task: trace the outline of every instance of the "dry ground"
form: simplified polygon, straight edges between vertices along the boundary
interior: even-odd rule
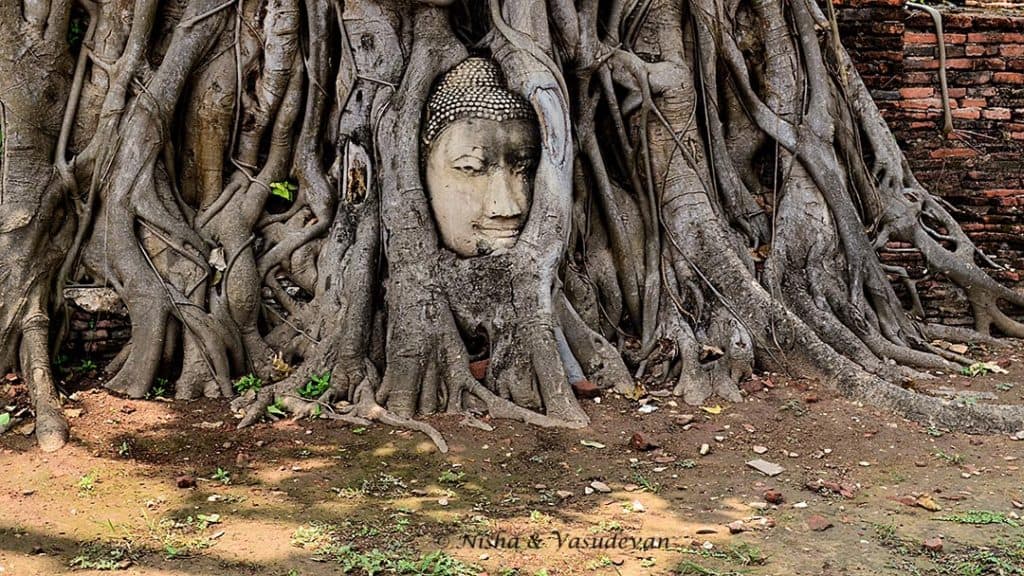
[[[0,441],[0,575],[98,574],[101,567],[136,575],[311,575],[353,573],[508,576],[629,574],[934,575],[1024,574],[1024,443],[1005,437],[973,437],[925,427],[839,399],[815,383],[762,375],[751,384],[747,401],[712,413],[655,397],[656,412],[640,414],[637,403],[614,397],[585,402],[594,424],[584,431],[545,430],[498,421],[491,433],[460,425],[458,418],[433,418],[452,446],[443,456],[424,437],[377,426],[361,429],[322,420],[268,423],[237,432],[226,404],[207,400],[188,403],[126,400],[89,385],[72,397],[72,445],[56,455],[39,453],[29,438],[10,431]],[[1002,402],[1024,402],[1024,366],[1014,349],[997,357],[1011,374],[941,377],[920,387],[996,393]],[[744,464],[757,457],[782,465],[786,471],[771,479]],[[15,381],[0,386],[0,405],[23,403],[24,393]],[[640,452],[629,446],[634,432],[661,448]],[[942,552],[926,551],[923,541],[941,536]],[[768,488],[781,492],[781,504],[764,504]],[[611,492],[584,493],[593,481],[604,482]],[[807,487],[820,480],[846,495]],[[918,497],[942,507],[934,512],[915,504]],[[181,475],[196,479],[196,487],[178,488]],[[740,520],[745,531],[732,535],[727,524]],[[684,427],[682,414],[694,414],[693,424]]]

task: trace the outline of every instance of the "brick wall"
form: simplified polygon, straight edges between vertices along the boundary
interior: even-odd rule
[[[943,135],[937,42],[933,20],[923,12],[905,9],[905,0],[838,0],[838,14],[845,43],[922,184],[964,212],[956,216],[978,247],[1008,269],[994,273],[998,279],[1020,287],[1019,270],[1024,269],[1024,10],[954,9],[943,10],[950,98],[955,132],[949,136]],[[928,315],[956,325],[970,322],[969,313],[960,293],[945,283],[927,278],[919,285]],[[884,259],[906,266],[916,278],[926,276],[921,259],[907,246],[891,245]]]

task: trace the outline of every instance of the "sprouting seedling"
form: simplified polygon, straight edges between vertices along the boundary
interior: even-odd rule
[[[298,185],[292,181],[287,180],[283,181],[278,181],[270,183],[269,187],[272,195],[282,198],[290,202],[294,200],[295,194],[298,190]]]

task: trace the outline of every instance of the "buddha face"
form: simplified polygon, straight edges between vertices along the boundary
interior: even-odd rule
[[[514,246],[526,221],[532,200],[532,180],[539,152],[537,129],[531,121],[518,119],[501,121],[487,119],[465,118],[449,123],[428,147],[426,165],[426,183],[432,209],[436,219],[442,243],[462,258],[504,252]]]

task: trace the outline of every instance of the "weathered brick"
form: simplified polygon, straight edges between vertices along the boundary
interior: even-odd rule
[[[1010,84],[1024,84],[1024,73],[1010,72],[998,72],[993,75],[993,81],[997,83]]]
[[[972,120],[978,120],[981,116],[981,110],[978,108],[963,108],[951,111],[952,116],[957,119]]]
[[[899,89],[899,95],[903,98],[911,99],[918,98],[928,98],[934,96],[936,91],[935,88],[927,87],[907,87]]]
[[[972,158],[977,156],[978,152],[970,148],[941,148],[932,151],[930,154],[931,157],[937,159],[966,158]]]
[[[982,114],[984,118],[992,120],[1007,120],[1011,119],[1011,111],[1006,108],[989,108],[982,111]]]

